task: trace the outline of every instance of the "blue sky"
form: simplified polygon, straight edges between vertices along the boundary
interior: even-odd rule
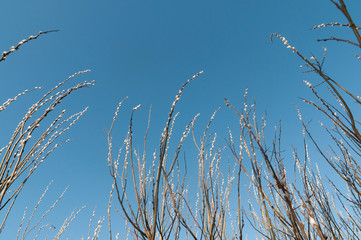
[[[11,133],[31,103],[49,89],[73,73],[87,69],[93,70],[73,81],[96,80],[96,86],[82,90],[71,96],[63,104],[70,114],[89,106],[89,110],[67,135],[73,141],[59,148],[40,168],[25,187],[6,228],[2,236],[13,236],[16,232],[25,206],[32,208],[49,182],[55,180],[44,204],[51,204],[66,186],[70,186],[64,198],[48,219],[59,227],[65,218],[75,209],[88,206],[64,235],[74,239],[87,234],[89,217],[96,206],[98,216],[105,214],[111,182],[106,163],[107,149],[105,130],[109,128],[116,107],[119,101],[128,96],[117,122],[114,139],[120,144],[126,132],[131,108],[142,103],[142,109],[137,112],[134,127],[141,147],[150,105],[152,110],[149,149],[151,153],[156,148],[172,102],[180,87],[186,80],[199,71],[204,70],[203,74],[188,86],[176,110],[180,115],[177,125],[180,132],[195,114],[200,113],[198,124],[199,134],[216,108],[223,106],[216,118],[212,131],[222,136],[226,135],[227,127],[236,128],[237,120],[233,112],[225,108],[223,99],[227,97],[235,105],[242,106],[244,89],[248,88],[250,98],[255,98],[259,114],[267,112],[270,130],[282,119],[284,136],[284,148],[291,154],[291,144],[298,145],[303,139],[298,137],[301,130],[294,104],[303,106],[297,98],[311,96],[306,87],[301,81],[305,79],[317,83],[317,78],[309,74],[305,75],[299,67],[301,61],[279,41],[270,42],[270,35],[275,32],[283,35],[308,58],[312,53],[319,56],[323,53],[322,46],[327,46],[329,53],[327,71],[337,77],[346,76],[342,81],[356,92],[361,89],[353,84],[358,74],[353,48],[340,43],[318,43],[315,39],[329,36],[348,33],[331,29],[309,30],[315,25],[332,21],[346,22],[329,1],[244,0],[216,1],[109,1],[30,0],[25,1],[1,1],[2,14],[0,47],[6,51],[21,40],[40,31],[59,29],[59,32],[45,35],[23,46],[0,65],[1,76],[0,103],[22,91],[37,86],[42,86],[43,90],[31,93],[17,101],[1,114],[0,144],[6,144]],[[304,106],[303,111],[309,119],[316,118],[313,124],[317,125],[317,116],[311,107]],[[361,4],[349,2],[350,9],[358,9]],[[189,138],[189,151],[194,154],[195,148]],[[222,137],[218,139],[220,145],[225,143]]]

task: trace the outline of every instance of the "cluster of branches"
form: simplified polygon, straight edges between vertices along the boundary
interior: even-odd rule
[[[194,131],[194,125],[198,115],[189,122],[174,149],[170,144],[177,115],[175,109],[185,87],[203,72],[196,74],[182,86],[172,105],[161,137],[158,151],[154,151],[151,160],[146,154],[150,120],[145,134],[142,153],[134,147],[133,118],[140,105],[132,109],[127,135],[120,149],[114,154],[113,148],[112,131],[123,101],[119,104],[107,135],[108,145],[108,168],[113,181],[108,208],[109,234],[112,239],[111,209],[112,199],[117,201],[117,211],[126,221],[127,230],[124,238],[156,240],[154,239],[245,239],[244,226],[246,217],[258,237],[264,239],[361,239],[361,167],[356,159],[361,155],[361,137],[351,101],[361,105],[361,99],[342,87],[339,81],[327,75],[324,71],[326,48],[322,60],[316,57],[306,58],[281,35],[272,33],[271,39],[277,37],[303,61],[309,72],[315,72],[323,81],[316,86],[304,81],[315,97],[315,101],[302,99],[306,103],[315,107],[333,124],[332,128],[324,127],[334,145],[326,151],[312,134],[299,111],[299,116],[303,129],[304,147],[302,156],[295,148],[293,156],[296,169],[292,175],[286,173],[285,161],[281,149],[281,127],[277,130],[270,146],[265,136],[266,120],[257,121],[255,104],[248,106],[246,92],[241,112],[226,99],[226,106],[232,109],[239,118],[240,135],[239,142],[235,142],[230,130],[226,148],[216,146],[217,135],[208,131],[218,110],[212,115],[199,140]],[[82,82],[63,90],[65,83],[88,70],[74,74],[49,91],[30,107],[16,128],[7,145],[0,149],[0,214],[2,218],[0,233],[24,185],[42,162],[60,145],[70,140],[58,140],[83,114],[87,109],[65,118],[65,109],[48,121],[59,104],[74,91],[94,84],[94,82]],[[347,20],[346,24],[336,22],[317,25],[313,29],[325,27],[345,27],[351,29],[356,40],[331,37],[319,41],[339,41],[361,48],[360,27],[355,24],[343,0],[330,0]],[[187,181],[187,166],[180,156],[184,142],[191,135],[198,152],[198,191],[191,187]],[[311,160],[307,139],[311,141],[324,159],[339,177],[337,181],[324,181],[322,174]],[[34,211],[25,225],[25,213],[20,226],[18,237],[24,239],[39,226],[40,222],[56,204],[59,200],[31,227]],[[9,50],[2,53],[0,63],[27,42],[54,31],[47,31],[23,40]],[[242,174],[249,178],[248,208],[244,208],[241,179]],[[225,172],[223,157],[225,148],[231,151],[234,161]],[[316,87],[323,85],[331,93],[335,101],[332,103],[316,91]],[[0,106],[0,113],[21,96],[37,88],[24,91]],[[54,239],[59,238],[79,212],[72,213]],[[92,239],[98,239],[105,216],[98,222]],[[94,213],[90,223],[88,238],[91,239],[90,230]],[[45,226],[39,228],[36,238]],[[233,185],[237,186],[237,191],[232,191]],[[34,208],[35,211],[45,195]]]
[[[179,155],[183,144],[191,131],[194,139],[194,123],[198,115],[194,117],[186,127],[172,157],[169,156],[170,152],[169,147],[175,121],[178,114],[175,114],[175,107],[181,96],[185,86],[201,74],[200,72],[187,81],[176,96],[171,108],[167,121],[160,140],[159,152],[154,152],[152,161],[146,160],[146,149],[149,124],[145,135],[143,153],[137,152],[133,147],[133,128],[132,124],[134,112],[141,106],[134,107],[131,114],[128,134],[120,150],[114,156],[111,133],[123,100],[119,105],[115,113],[110,129],[107,133],[109,150],[108,155],[108,165],[110,174],[113,178],[113,184],[118,202],[128,226],[133,239],[212,239],[227,238],[227,231],[226,222],[229,204],[230,191],[233,181],[233,172],[228,178],[224,178],[220,170],[221,148],[215,148],[216,135],[207,133],[217,111],[212,116],[199,143],[195,142],[199,151],[198,160],[199,179],[196,208],[187,200],[189,191],[186,181],[186,171],[183,175]],[[128,184],[132,187],[133,193],[128,193]],[[152,162],[150,169],[146,166],[147,162]],[[212,147],[207,149],[208,144]]]
[[[226,106],[234,110],[240,119],[240,142],[236,145],[230,130],[227,144],[235,160],[235,166],[225,174],[220,169],[223,148],[215,147],[216,134],[208,134],[209,127],[217,111],[213,115],[204,131],[200,142],[196,141],[193,127],[197,116],[189,122],[174,152],[174,157],[170,158],[169,144],[176,116],[175,107],[186,85],[200,74],[196,75],[184,84],[173,102],[166,125],[160,139],[159,152],[154,152],[152,160],[146,160],[147,133],[145,134],[143,154],[134,149],[132,124],[134,112],[141,106],[135,107],[131,114],[128,134],[117,155],[113,153],[111,132],[121,104],[117,108],[111,127],[107,133],[109,150],[108,155],[108,164],[121,214],[127,223],[128,230],[126,238],[131,234],[133,239],[244,239],[244,219],[245,217],[261,239],[359,239],[361,228],[361,168],[355,158],[361,155],[361,138],[351,102],[361,103],[359,98],[341,86],[340,82],[327,75],[324,71],[326,48],[322,60],[316,57],[306,58],[282,36],[278,34],[272,34],[271,39],[277,37],[303,61],[309,72],[315,72],[321,79],[321,83],[333,96],[335,104],[320,95],[311,83],[304,81],[315,97],[316,101],[301,99],[306,103],[312,105],[325,116],[334,125],[331,129],[324,127],[334,145],[326,151],[310,132],[299,111],[299,118],[304,130],[303,134],[304,142],[303,156],[294,148],[293,161],[296,167],[293,175],[287,174],[281,147],[281,127],[276,133],[270,147],[264,133],[266,125],[265,119],[257,121],[255,105],[247,106],[247,91],[242,112],[226,100]],[[189,193],[193,190],[186,184],[186,172],[181,172],[180,149],[191,131],[198,153],[198,185],[197,198],[192,202]],[[345,27],[351,29],[356,39],[352,40],[333,37],[318,41],[341,41],[361,48],[360,27],[355,24],[343,0],[330,0],[347,19],[347,23],[331,23],[316,25],[314,29],[325,27]],[[311,161],[308,149],[307,138],[312,142],[323,158],[340,178],[335,181],[324,181],[317,165]],[[241,177],[242,173],[249,178],[248,210],[243,207],[241,188]],[[237,186],[237,194],[230,194],[234,180]],[[237,210],[230,209],[230,202],[237,203]]]
[[[90,71],[86,70],[74,74],[70,76],[65,80],[61,82],[43,95],[40,99],[30,106],[28,110],[18,124],[6,145],[0,149],[0,215],[1,219],[0,234],[3,229],[14,204],[25,184],[34,173],[41,163],[45,161],[52,152],[62,144],[71,141],[68,139],[61,139],[61,136],[71,128],[87,110],[87,108],[70,116],[66,116],[66,110],[57,111],[62,101],[70,95],[71,93],[80,89],[94,85],[95,81],[77,83],[70,87],[64,88],[65,84],[72,80],[77,76]],[[11,47],[9,51],[3,51],[0,62],[5,61],[8,55],[12,54],[24,44],[35,39],[44,34],[57,31],[51,31],[39,32],[36,36],[32,36],[19,42],[16,46]],[[0,106],[0,112],[4,111],[11,104],[23,95],[31,91],[40,89],[40,86],[30,90],[25,90],[14,97],[9,99]],[[32,227],[29,224],[33,217],[33,213],[23,232],[22,239],[24,239],[35,227],[39,225],[40,221]],[[67,227],[67,224],[73,220],[73,213],[70,218],[65,221],[63,226],[54,239],[58,239]],[[42,220],[48,213],[47,211],[40,220]],[[37,206],[41,203],[42,197]],[[22,229],[20,224],[19,232]],[[37,233],[44,228],[44,225]]]

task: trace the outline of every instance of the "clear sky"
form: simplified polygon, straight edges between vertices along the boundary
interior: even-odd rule
[[[270,130],[282,119],[285,150],[291,153],[291,144],[298,145],[302,140],[299,134],[301,130],[294,104],[304,106],[303,111],[308,119],[312,119],[314,110],[303,105],[297,97],[306,97],[311,95],[301,80],[318,81],[313,75],[305,75],[299,67],[303,63],[277,40],[270,42],[270,34],[277,33],[284,35],[292,45],[309,57],[313,54],[322,56],[322,46],[328,46],[330,59],[327,63],[327,71],[337,77],[348,75],[343,81],[345,86],[357,92],[360,86],[354,86],[355,76],[360,74],[353,49],[340,43],[319,43],[315,39],[345,33],[336,29],[311,31],[314,25],[333,21],[346,22],[328,0],[306,0],[300,1],[278,0],[231,0],[223,1],[207,0],[160,1],[117,0],[89,1],[67,0],[45,0],[11,1],[7,0],[0,3],[2,13],[0,46],[3,52],[21,40],[42,31],[56,29],[60,32],[44,35],[23,46],[0,65],[1,77],[0,102],[4,102],[23,90],[42,85],[43,90],[31,93],[15,102],[5,111],[0,113],[0,142],[2,147],[7,143],[11,133],[32,102],[52,87],[70,75],[81,70],[91,69],[91,72],[73,80],[73,84],[82,80],[96,80],[96,86],[72,94],[60,108],[66,108],[70,114],[77,112],[88,106],[89,110],[65,137],[73,140],[52,154],[25,186],[6,227],[0,239],[10,239],[16,234],[25,205],[32,209],[50,180],[55,180],[43,204],[49,206],[66,187],[70,186],[62,201],[44,223],[49,222],[59,228],[66,217],[74,210],[86,205],[87,207],[74,222],[64,236],[74,240],[87,235],[89,219],[95,206],[97,217],[104,215],[112,182],[107,169],[107,147],[105,130],[109,128],[115,110],[119,101],[128,96],[120,113],[115,132],[114,141],[120,145],[126,133],[131,108],[142,103],[142,108],[136,114],[134,127],[138,143],[141,147],[146,126],[149,107],[152,106],[149,152],[156,148],[172,102],[182,84],[195,73],[204,70],[203,74],[188,86],[176,110],[180,112],[177,128],[181,131],[194,115],[201,113],[197,125],[200,133],[215,109],[222,106],[211,131],[220,134],[219,144],[224,146],[227,127],[237,128],[237,117],[225,107],[223,98],[227,97],[232,103],[241,107],[244,90],[248,87],[250,99],[255,98],[259,115],[267,111]],[[357,13],[361,6],[360,2],[348,1],[352,13]],[[189,138],[190,153],[196,152]]]

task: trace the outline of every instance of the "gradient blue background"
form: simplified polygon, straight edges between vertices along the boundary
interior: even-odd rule
[[[93,71],[75,79],[72,84],[83,80],[96,80],[96,86],[72,94],[60,108],[66,108],[69,115],[89,106],[89,110],[65,137],[72,139],[70,143],[63,146],[51,155],[26,185],[0,239],[14,239],[25,207],[33,208],[48,183],[54,181],[41,209],[45,210],[61,193],[66,186],[71,186],[62,200],[45,221],[59,228],[66,217],[75,209],[88,205],[62,237],[76,240],[87,235],[89,219],[95,206],[98,219],[106,213],[108,195],[112,182],[107,169],[107,147],[105,130],[109,128],[115,110],[119,101],[128,96],[114,131],[114,144],[121,144],[126,133],[131,108],[142,103],[142,108],[136,113],[134,126],[137,144],[141,147],[149,109],[152,105],[151,127],[149,135],[149,156],[158,145],[160,135],[166,121],[170,106],[181,85],[195,73],[204,70],[203,74],[186,88],[183,96],[176,109],[180,114],[177,124],[178,137],[193,116],[200,113],[196,126],[200,134],[215,109],[222,106],[211,131],[219,134],[218,145],[224,145],[228,127],[237,129],[237,118],[233,112],[225,108],[223,99],[227,97],[233,104],[242,108],[244,90],[248,87],[250,99],[255,98],[259,114],[267,113],[270,132],[280,119],[283,123],[284,147],[286,154],[292,154],[291,143],[297,147],[302,143],[301,130],[294,104],[301,106],[305,119],[314,119],[313,124],[318,127],[318,114],[310,107],[304,105],[297,97],[309,97],[310,93],[301,80],[305,79],[318,84],[317,78],[311,74],[305,75],[299,67],[302,62],[278,40],[270,43],[270,33],[278,33],[284,35],[292,45],[309,57],[313,54],[320,57],[323,53],[322,46],[327,46],[329,53],[326,70],[354,92],[360,92],[360,85],[355,83],[360,75],[359,61],[353,57],[355,48],[341,43],[318,43],[315,39],[331,36],[351,36],[346,30],[333,28],[310,31],[314,25],[333,21],[346,22],[330,1],[249,0],[211,1],[125,1],[30,0],[26,1],[1,1],[2,16],[0,45],[2,50],[7,50],[21,40],[42,31],[56,29],[61,32],[45,35],[23,46],[0,65],[1,77],[0,102],[4,102],[21,91],[36,86],[42,86],[43,90],[27,94],[0,114],[0,142],[2,146],[6,144],[13,130],[32,102],[68,76],[81,70],[88,69]],[[196,163],[196,151],[190,137],[187,144],[188,165]],[[361,6],[359,2],[347,1],[356,21],[361,19],[357,14]],[[112,230],[121,232],[125,226],[118,225]],[[102,240],[107,238],[107,226],[104,226]],[[250,226],[246,224],[246,230],[251,233]],[[113,219],[121,219],[115,215]]]

